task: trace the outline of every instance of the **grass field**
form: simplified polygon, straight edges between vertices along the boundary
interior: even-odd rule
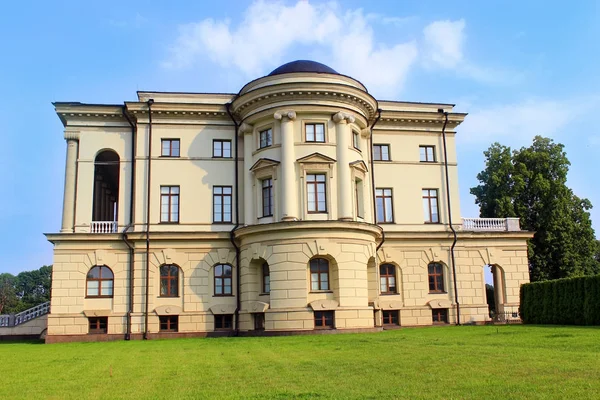
[[[53,399],[82,399],[155,398],[190,399],[203,398],[298,399],[359,398],[363,399],[420,398],[600,398],[600,329],[579,327],[536,327],[513,325],[514,326],[438,327],[386,331],[381,333],[253,338],[188,339],[98,343],[77,343],[48,345],[29,343],[0,343],[0,398]]]

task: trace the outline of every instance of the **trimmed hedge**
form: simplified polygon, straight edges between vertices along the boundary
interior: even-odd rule
[[[583,277],[569,278],[524,284],[520,287],[520,312],[523,323],[530,324],[588,325],[600,325],[600,275]]]

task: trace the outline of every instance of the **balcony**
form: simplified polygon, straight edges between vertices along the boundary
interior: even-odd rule
[[[509,231],[521,231],[519,218],[462,218],[462,231],[492,232]]]
[[[90,225],[90,233],[98,233],[102,234],[107,233],[117,233],[117,221],[92,221]]]

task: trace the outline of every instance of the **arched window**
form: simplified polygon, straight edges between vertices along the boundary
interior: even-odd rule
[[[397,294],[396,287],[396,275],[395,266],[391,264],[381,264],[380,267],[380,290],[381,294]]]
[[[270,273],[269,266],[267,263],[263,263],[262,268],[262,293],[270,293]]]
[[[102,266],[95,266],[91,268],[87,275],[86,283],[87,283],[86,297],[113,297],[113,289],[114,277],[113,273],[109,267],[104,265]]]
[[[178,291],[179,285],[179,268],[175,265],[164,265],[160,267],[160,297],[178,297],[179,295]]]
[[[315,258],[310,261],[311,288],[311,291],[329,290],[329,264],[328,260],[321,258]]]
[[[214,268],[214,286],[215,296],[232,296],[232,266],[225,264],[217,264]]]
[[[445,292],[444,285],[444,281],[443,264],[437,262],[433,262],[428,265],[428,271],[429,289],[430,293],[441,293]]]

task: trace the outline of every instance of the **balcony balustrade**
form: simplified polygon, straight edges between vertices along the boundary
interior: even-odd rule
[[[117,233],[117,221],[92,221],[90,227],[90,232],[93,233]]]
[[[487,231],[491,232],[504,231],[521,231],[519,218],[462,218],[462,231]]]

